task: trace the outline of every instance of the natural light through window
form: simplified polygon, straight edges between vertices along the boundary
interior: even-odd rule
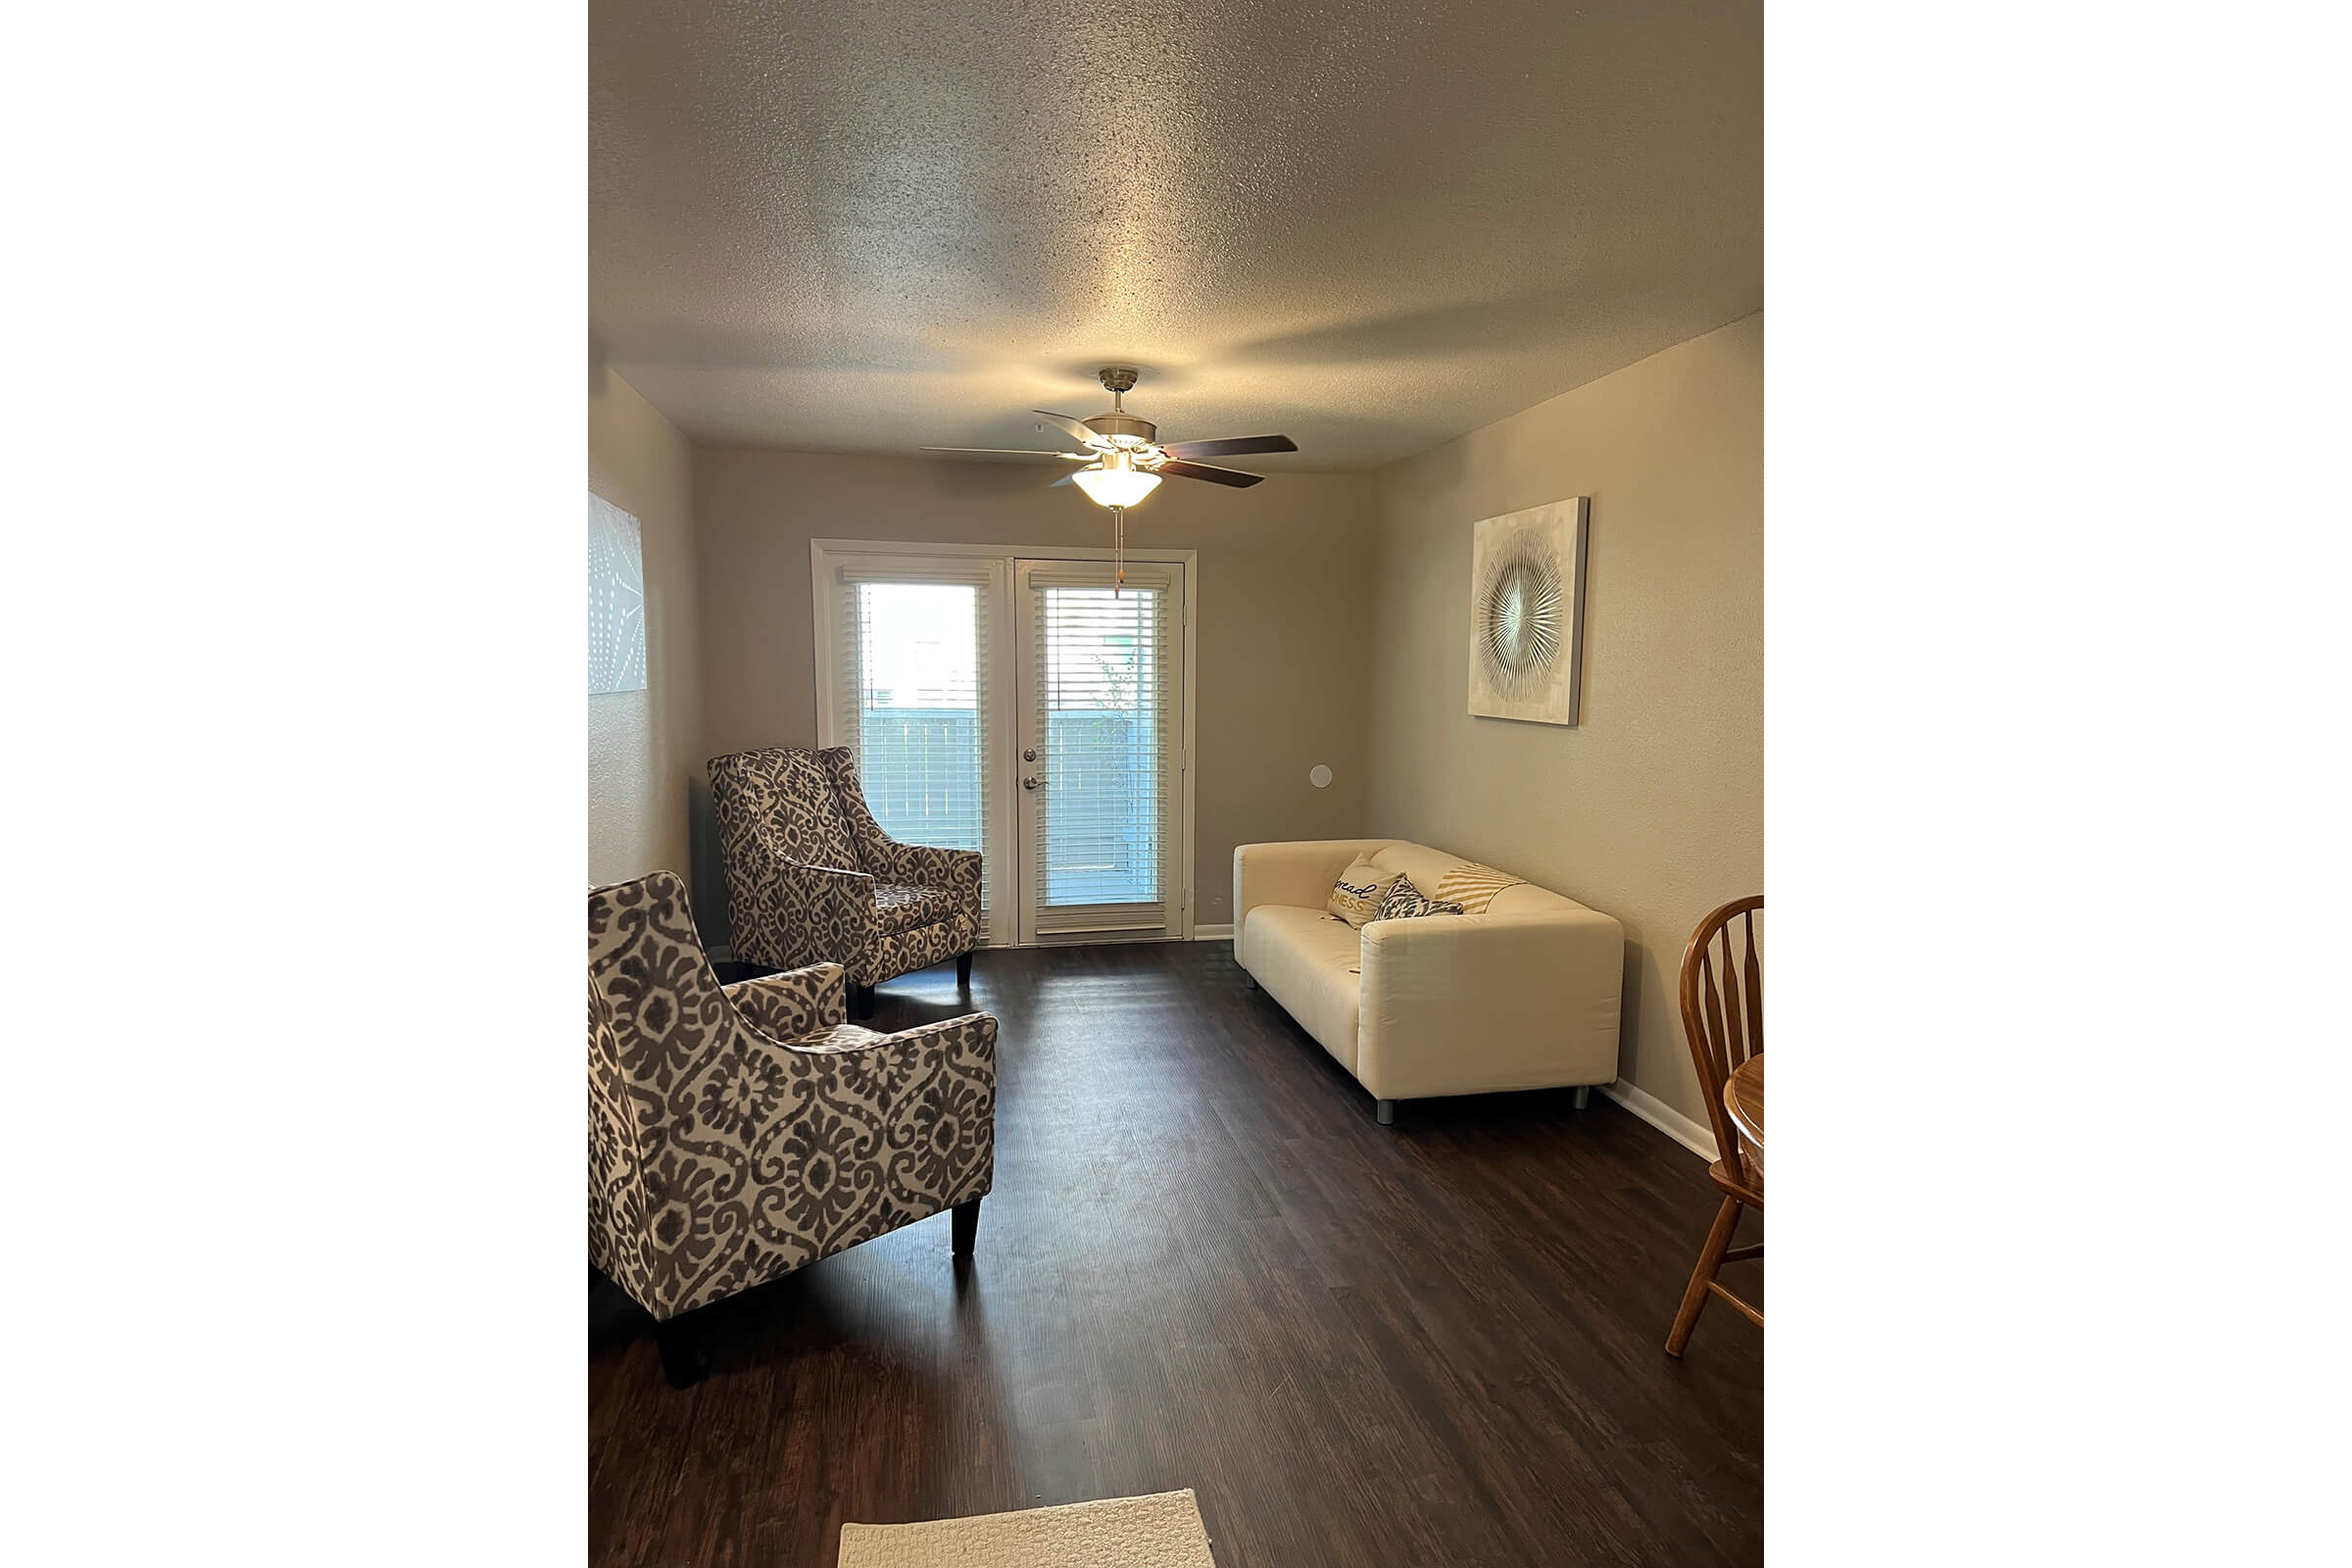
[[[1059,906],[1142,905],[1159,903],[1163,799],[1162,669],[1158,655],[1159,593],[1132,588],[1116,596],[1104,589],[1056,587],[1043,593],[1045,726],[1053,787],[1045,808],[1042,903]]]
[[[868,806],[885,831],[905,842],[973,850],[983,847],[981,667],[976,626],[979,591],[971,585],[878,581],[854,586],[857,751]]]

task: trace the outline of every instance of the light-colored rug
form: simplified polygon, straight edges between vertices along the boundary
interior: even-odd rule
[[[1084,1502],[984,1516],[895,1525],[843,1525],[838,1568],[1214,1568],[1205,1528],[1191,1489],[1157,1494]]]

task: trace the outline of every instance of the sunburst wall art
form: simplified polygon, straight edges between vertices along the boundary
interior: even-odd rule
[[[1478,521],[1475,525],[1468,708],[1470,714],[1572,726],[1579,722],[1585,564],[1590,498],[1576,498]]]
[[[647,689],[647,656],[641,531],[638,518],[591,492],[588,499],[588,592],[587,605],[588,691],[590,695]]]

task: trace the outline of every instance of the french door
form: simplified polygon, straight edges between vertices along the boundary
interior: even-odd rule
[[[1110,567],[1096,562],[1021,560],[1014,564],[1017,664],[1022,676],[1016,714],[1018,760],[1019,932],[1023,944],[1093,937],[1185,934],[1173,850],[1181,837],[1184,573],[1180,564],[1133,564],[1115,586]]]
[[[1189,606],[1187,560],[1130,560],[1117,583],[1110,563],[1073,555],[937,554],[819,540],[813,548],[821,744],[849,746],[857,756],[869,808],[888,833],[906,841],[982,851],[985,938],[996,946],[1189,937],[1190,931]]]

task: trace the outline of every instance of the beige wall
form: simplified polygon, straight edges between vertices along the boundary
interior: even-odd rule
[[[1618,916],[1630,935],[1621,1076],[1696,1120],[1705,1120],[1675,1010],[1681,946],[1706,908],[1762,886],[1762,317],[1760,313],[1373,474],[1282,474],[1248,492],[1170,482],[1134,514],[1136,545],[1200,550],[1196,919],[1230,921],[1230,851],[1240,842],[1393,833],[1492,861]],[[591,879],[603,880],[664,864],[691,872],[706,939],[725,941],[723,895],[709,832],[705,758],[753,746],[815,742],[808,540],[817,537],[1052,546],[1104,544],[1108,516],[1033,466],[690,445],[626,384],[608,374],[591,400],[591,484],[645,523],[653,691],[591,698]],[[1575,729],[1472,718],[1465,712],[1471,531],[1475,519],[1576,495],[1592,497],[1583,723]],[[1315,791],[1305,774],[1318,761],[1336,770],[1333,788]]]
[[[640,519],[647,597],[648,690],[589,696],[589,878],[592,886],[663,867],[691,876],[688,785],[702,765],[702,679],[697,618],[691,453],[685,437],[617,375],[592,370],[589,404],[590,489]]]
[[[1247,491],[1171,480],[1131,514],[1130,544],[1199,550],[1196,748],[1196,921],[1214,925],[1231,921],[1231,856],[1236,843],[1359,833],[1366,806],[1362,720],[1366,698],[1364,656],[1374,634],[1369,556],[1370,475],[1284,474]],[[1048,490],[1054,466],[699,446],[694,449],[709,756],[765,745],[814,745],[816,733],[808,540],[823,537],[1043,546],[1108,545],[1110,516],[1071,488]],[[1315,790],[1306,774],[1318,761],[1334,768],[1333,786]]]
[[[1365,640],[1373,671],[1367,721],[1371,833],[1408,837],[1504,867],[1620,918],[1630,941],[1619,1075],[1702,1124],[1706,1118],[1680,1027],[1676,988],[1682,950],[1698,918],[1719,904],[1762,889],[1762,314],[1756,314],[1379,472],[1375,576],[1380,636]],[[1575,729],[1470,716],[1466,710],[1471,548],[1475,520],[1581,494],[1592,497],[1583,711]]]

